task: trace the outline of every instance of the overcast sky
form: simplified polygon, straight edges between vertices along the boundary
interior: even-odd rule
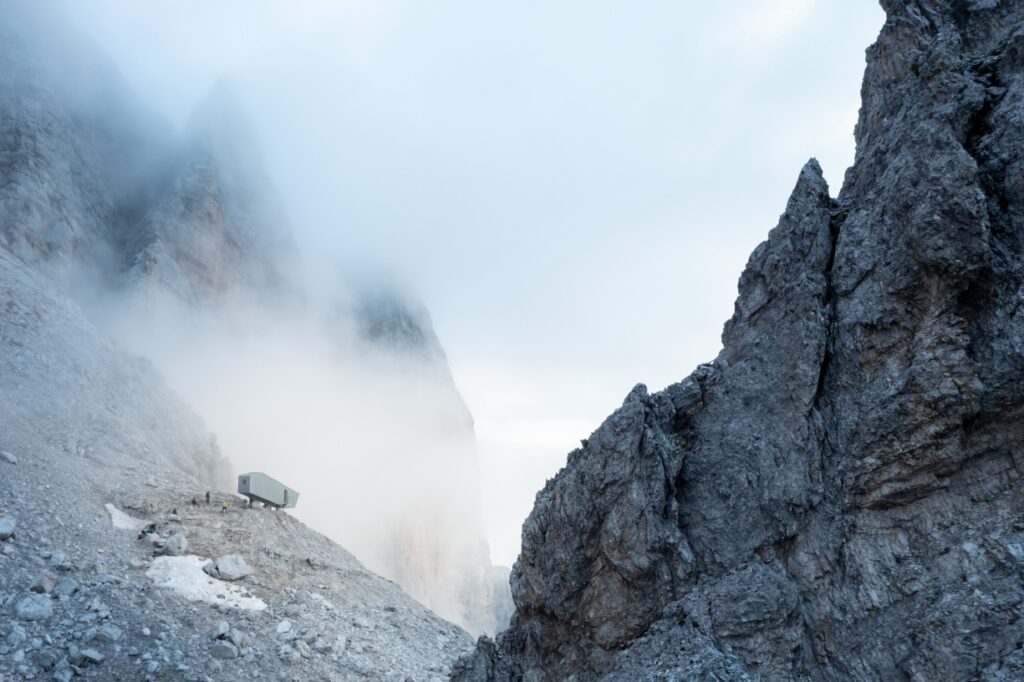
[[[270,172],[286,198],[297,240],[317,276],[380,267],[400,277],[429,307],[459,386],[476,420],[483,471],[484,513],[495,562],[510,564],[517,554],[520,528],[538,490],[564,463],[566,454],[610,413],[637,381],[659,390],[716,355],[747,255],[775,224],[804,161],[816,156],[836,194],[851,157],[865,52],[885,18],[876,3],[841,0],[640,1],[314,0],[283,2],[241,0],[94,0],[66,3],[76,22],[97,40],[144,99],[180,127],[193,106],[220,77],[232,78],[260,135]]]

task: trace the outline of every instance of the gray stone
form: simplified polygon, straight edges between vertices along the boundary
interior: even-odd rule
[[[78,590],[78,583],[73,579],[68,576],[62,576],[57,581],[53,589],[53,594],[63,597],[69,597]]]
[[[204,565],[203,570],[210,575],[216,578],[227,581],[235,581],[240,580],[252,574],[253,570],[248,564],[242,556],[236,554],[232,554],[221,557],[215,561],[208,562]]]
[[[106,624],[97,631],[96,639],[102,642],[113,643],[119,641],[123,635],[123,631],[118,627],[112,624]]]
[[[30,586],[30,590],[33,592],[46,594],[54,590],[58,581],[57,576],[47,570],[39,576]]]
[[[8,540],[15,535],[16,525],[16,520],[12,517],[0,517],[0,541]]]
[[[210,653],[214,658],[223,659],[233,659],[238,657],[238,649],[235,645],[228,641],[220,639],[214,642],[210,648]]]
[[[49,618],[53,615],[53,600],[48,596],[40,594],[32,594],[25,597],[18,602],[16,606],[16,614],[19,619],[29,621],[45,620]]]
[[[35,652],[33,656],[35,662],[42,670],[47,671],[53,670],[61,657],[60,653],[55,649],[51,647],[46,647]]]
[[[15,648],[21,645],[27,638],[25,631],[20,626],[14,625],[4,640],[9,648]]]
[[[10,452],[2,451],[4,452],[0,452],[0,459],[10,464],[18,464],[18,458]]]
[[[248,644],[249,639],[248,634],[233,627],[227,634],[227,639],[233,644],[240,649],[245,648]]]
[[[290,664],[295,665],[301,662],[302,658],[301,654],[289,644],[283,643],[277,647],[277,654],[280,659]]]
[[[57,550],[50,553],[46,560],[47,567],[63,571],[71,570],[73,566],[68,559],[65,552]]]
[[[159,547],[160,553],[172,556],[182,556],[187,554],[189,545],[185,533],[178,532],[162,540],[162,545]]]
[[[210,635],[211,639],[223,639],[230,633],[230,625],[225,621],[219,621],[211,631]]]

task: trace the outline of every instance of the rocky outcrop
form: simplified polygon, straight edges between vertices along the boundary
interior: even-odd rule
[[[524,528],[522,552],[511,578],[516,609],[511,628],[494,644],[485,640],[453,676],[455,680],[654,679],[1017,679],[1024,632],[1024,497],[1020,478],[1024,468],[1024,327],[1019,302],[1022,293],[1024,64],[1024,7],[1000,0],[886,0],[887,22],[868,56],[855,160],[837,200],[832,200],[816,162],[805,166],[779,224],[754,252],[740,281],[735,313],[724,329],[722,353],[682,382],[652,395],[639,386],[543,489]]]
[[[165,121],[142,105],[112,65],[82,36],[46,8],[14,5],[0,9],[0,198],[0,245],[71,290],[82,287],[124,289],[148,302],[166,294],[189,305],[212,302],[227,293],[239,291],[266,298],[287,295],[294,251],[283,206],[265,172],[256,144],[230,86],[221,82],[195,110],[185,135],[179,138]],[[46,34],[50,39],[41,44],[35,36]]]
[[[66,285],[80,268],[106,268],[115,256],[110,249],[114,235],[139,218],[140,207],[151,201],[162,176],[172,137],[170,126],[145,109],[126,87],[113,65],[63,22],[58,21],[41,5],[17,2],[0,8],[0,245]],[[45,48],[31,37],[35,35],[48,35]]]
[[[145,297],[168,293],[188,304],[214,302],[227,293],[245,291],[270,300],[284,295],[291,286],[289,279],[294,259],[294,247],[283,205],[266,173],[254,134],[249,131],[243,111],[231,86],[221,82],[203,101],[192,116],[187,137],[176,160],[176,172],[172,180],[138,223],[122,236],[120,247],[131,286]]]

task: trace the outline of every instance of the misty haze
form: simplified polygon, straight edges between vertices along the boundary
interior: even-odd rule
[[[496,4],[466,0],[131,2],[124,0],[0,0],[0,680],[349,680],[491,682],[682,680],[1024,680],[1024,419],[1023,210],[1024,8],[1011,0],[780,1]]]

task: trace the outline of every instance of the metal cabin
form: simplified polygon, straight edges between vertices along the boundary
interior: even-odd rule
[[[239,475],[237,492],[249,498],[250,502],[257,501],[276,508],[291,508],[296,506],[299,493],[261,472],[252,472]]]

